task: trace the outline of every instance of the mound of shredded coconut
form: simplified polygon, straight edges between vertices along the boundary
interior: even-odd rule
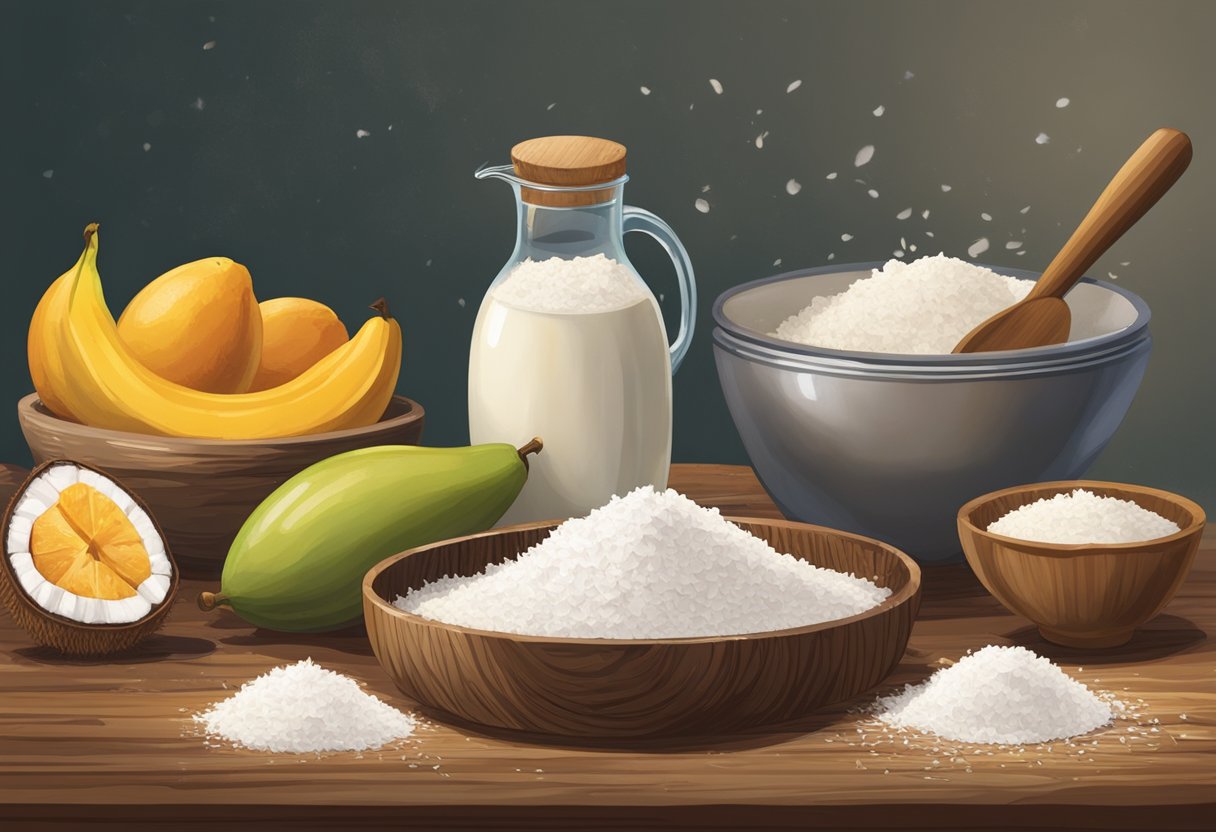
[[[876,708],[878,718],[896,728],[908,728],[963,742],[1009,744],[1034,744],[1081,735],[1110,723],[1115,718],[1111,703],[1094,694],[1085,685],[1068,676],[1052,662],[1023,647],[1003,647],[990,645],[933,674],[924,684],[906,686],[902,692],[878,700]]]
[[[814,298],[811,304],[781,323],[771,335],[780,339],[832,349],[905,354],[949,354],[964,336],[990,316],[1024,298],[1034,283],[998,274],[980,266],[941,254],[922,257],[907,263],[893,258],[881,270],[875,269],[870,277],[857,280],[842,293]]]
[[[355,680],[323,668],[306,659],[293,665],[278,667],[246,683],[232,696],[193,718],[210,734],[254,750],[297,753],[332,751],[357,751],[377,748],[410,735],[415,727],[415,720],[362,690]]]
[[[568,314],[607,312],[639,302],[647,297],[647,291],[631,268],[601,253],[593,256],[568,259],[553,257],[539,262],[529,258],[521,262],[492,291],[493,297],[504,303],[536,312]]]
[[[575,638],[646,639],[735,635],[799,627],[855,615],[880,604],[891,591],[868,580],[816,566],[776,550],[760,539],[721,517],[717,509],[705,509],[673,490],[659,491],[646,485],[580,518],[565,521],[546,539],[513,560],[490,566],[473,577],[445,577],[396,598],[396,607],[430,619],[473,628],[521,634]]]
[[[1180,525],[1131,501],[1096,494],[1084,489],[1076,489],[1069,493],[1062,493],[1024,505],[1012,510],[990,524],[986,530],[992,533],[1023,540],[1064,544],[1115,544],[1145,541],[1168,536],[1180,532]]]

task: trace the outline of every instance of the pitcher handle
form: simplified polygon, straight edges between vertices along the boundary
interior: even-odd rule
[[[688,352],[694,334],[697,296],[694,273],[688,253],[670,226],[655,214],[639,208],[626,205],[623,209],[623,232],[639,231],[647,234],[656,240],[668,254],[672,261],[676,271],[681,303],[680,325],[676,339],[669,347],[672,373],[676,372]]]

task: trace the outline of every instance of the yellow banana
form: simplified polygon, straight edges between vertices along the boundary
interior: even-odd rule
[[[95,225],[86,230],[86,248],[70,283],[66,316],[58,326],[48,319],[63,370],[62,387],[54,380],[51,385],[77,419],[93,426],[135,432],[214,439],[257,439],[311,434],[373,424],[382,415],[394,391],[401,360],[400,326],[378,305],[381,315],[367,321],[353,338],[298,377],[282,385],[255,393],[219,394],[201,392],[169,382],[146,368],[125,348],[106,304],[96,263],[98,240]]]
[[[32,316],[27,339],[27,355],[30,375],[42,403],[56,415],[62,418],[79,421],[77,417],[71,413],[59,392],[63,387],[64,373],[50,328],[65,318],[72,279],[84,258],[84,253],[73,268],[56,279],[41,298]]]

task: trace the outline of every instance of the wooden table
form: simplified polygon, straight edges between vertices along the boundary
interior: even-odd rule
[[[115,661],[71,661],[30,644],[7,620],[0,630],[0,829],[42,820],[77,829],[85,822],[183,829],[225,826],[366,828],[390,825],[452,829],[648,828],[757,829],[805,827],[928,828],[1211,828],[1216,800],[1216,647],[1208,634],[1216,628],[1216,548],[1210,538],[1175,601],[1124,649],[1089,655],[1044,643],[1025,621],[1007,613],[979,587],[964,565],[926,569],[922,610],[903,663],[889,681],[892,685],[922,679],[942,662],[989,643],[1022,644],[1050,657],[1086,683],[1144,703],[1137,723],[1122,722],[1080,745],[987,753],[919,740],[883,740],[848,709],[868,703],[868,696],[775,731],[668,744],[654,742],[589,748],[508,739],[427,719],[427,726],[399,748],[377,752],[292,756],[207,746],[189,718],[258,673],[307,656],[365,682],[369,691],[409,709],[380,670],[361,631],[322,636],[287,636],[252,629],[229,613],[203,614],[192,603],[203,583],[186,581],[164,631]],[[746,467],[677,465],[672,485],[728,514],[778,516]]]

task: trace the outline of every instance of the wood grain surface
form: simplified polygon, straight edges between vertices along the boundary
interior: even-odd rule
[[[959,535],[970,567],[986,588],[1010,610],[1035,622],[1046,640],[1073,647],[1114,647],[1131,640],[1135,628],[1157,614],[1171,599],[1187,575],[1200,543],[1206,520],[1204,509],[1186,497],[1147,487],[1097,481],[1075,480],[1009,488],[978,498],[961,507],[958,516]],[[1011,510],[1079,488],[1103,496],[1132,502],[1177,524],[1179,532],[1150,541],[1107,545],[1056,544],[1018,540],[987,532],[988,526]]]
[[[365,683],[370,691],[403,709],[411,707],[379,667],[362,630],[319,636],[287,636],[255,630],[231,615],[204,614],[188,602],[205,583],[186,581],[164,629],[124,655],[105,662],[66,660],[31,644],[5,620],[0,633],[0,824],[6,831],[40,819],[78,830],[85,819],[101,825],[186,829],[216,826],[282,828],[609,829],[977,828],[1126,829],[1208,828],[1216,805],[1216,645],[1216,542],[1209,536],[1173,602],[1123,647],[1105,651],[1078,651],[1044,642],[1032,624],[1007,612],[961,565],[924,568],[922,608],[903,660],[879,691],[921,680],[943,663],[988,643],[1024,645],[1051,658],[1088,685],[1144,702],[1137,725],[1120,722],[1073,748],[951,751],[931,741],[886,741],[851,709],[870,703],[870,693],[780,728],[682,740],[587,743],[528,742],[437,720],[423,712],[423,729],[398,747],[374,752],[297,756],[243,751],[196,736],[190,717],[268,668],[308,656]],[[731,514],[778,516],[747,468],[675,465],[672,485]]]
[[[217,578],[229,547],[246,518],[275,488],[308,466],[335,454],[379,444],[418,444],[426,415],[419,403],[395,395],[380,422],[370,426],[316,435],[275,439],[231,441],[142,435],[94,428],[54,417],[32,393],[18,402],[18,420],[36,463],[68,458],[101,469],[142,498],[163,529],[184,577]]]
[[[786,521],[733,518],[736,523],[780,550],[819,566],[869,578],[892,592],[883,603],[852,617],[793,629],[716,638],[614,640],[525,636],[472,629],[431,620],[393,607],[395,598],[448,575],[471,575],[515,557],[546,538],[556,526],[539,522],[509,527],[410,550],[371,569],[363,583],[365,619],[370,643],[382,665],[406,697],[481,726],[564,737],[650,737],[729,732],[799,719],[828,704],[851,698],[884,680],[903,655],[920,600],[920,569],[911,558],[887,544],[834,530]]]

